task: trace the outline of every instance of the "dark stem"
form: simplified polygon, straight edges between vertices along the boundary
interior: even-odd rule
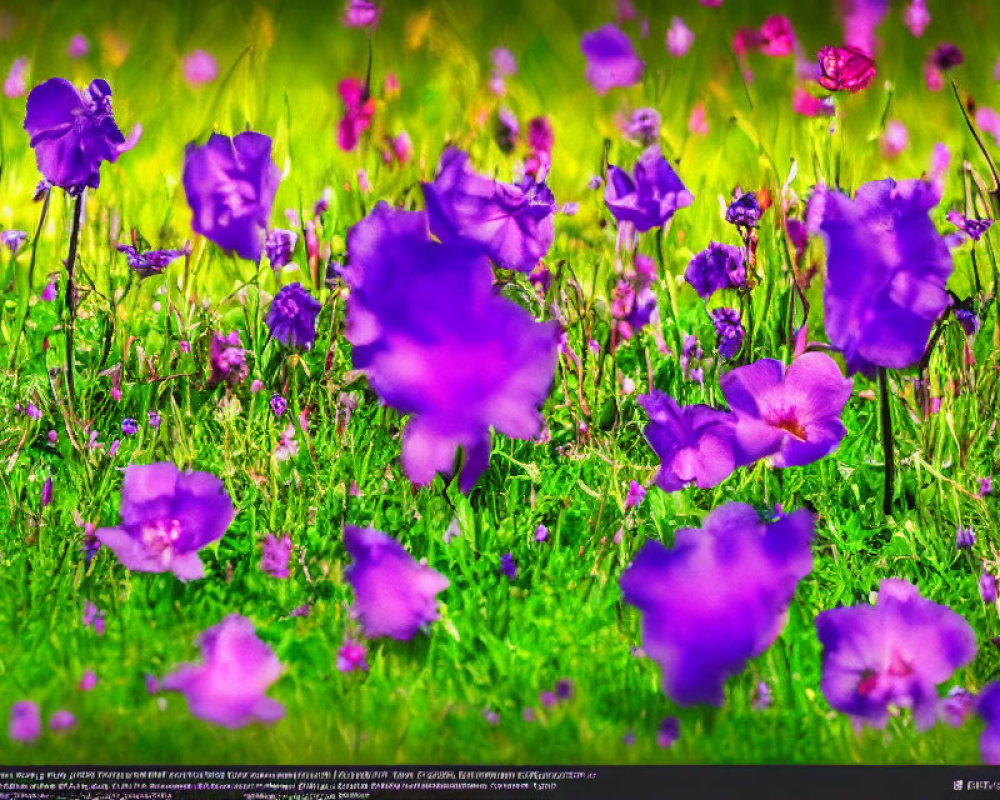
[[[954,96],[968,128],[973,136],[978,148],[986,160],[991,173],[994,179],[993,199],[995,205],[1000,195],[1000,175],[995,164],[992,159],[968,113],[959,93],[956,83],[953,80],[951,83]]]
[[[878,367],[878,379],[880,394],[880,405],[881,431],[884,460],[884,475],[883,508],[884,512],[887,516],[891,513],[892,507],[895,472],[894,453],[894,444],[887,371],[885,367]]]
[[[81,189],[74,201],[73,218],[66,264],[67,278],[65,291],[66,331],[66,366],[67,388],[67,402],[72,418],[75,392],[74,365],[75,367],[74,334],[76,312],[74,275],[83,205],[84,190]]]

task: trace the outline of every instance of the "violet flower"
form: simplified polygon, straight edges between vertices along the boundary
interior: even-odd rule
[[[354,560],[344,574],[354,590],[355,600],[352,610],[352,616],[359,619],[366,636],[372,638],[385,636],[400,640],[410,640],[421,627],[429,624],[438,618],[436,595],[450,585],[448,579],[428,566],[417,564],[402,545],[384,533],[370,528],[362,529],[347,525],[344,531],[344,542],[348,552]]]
[[[856,93],[868,87],[875,78],[876,72],[874,61],[867,54],[855,47],[828,47],[820,50],[818,56],[821,74],[818,80],[821,86],[831,91],[847,90],[851,93]]]
[[[134,246],[121,244],[116,247],[119,252],[125,253],[128,265],[143,279],[155,275],[161,274],[170,263],[188,253],[187,249],[157,250],[138,252]]]
[[[213,333],[210,354],[211,375],[209,380],[210,386],[216,386],[224,381],[232,386],[245,380],[248,374],[248,369],[246,361],[246,352],[242,345],[239,331],[233,331],[226,335],[219,333]]]
[[[949,211],[946,216],[947,221],[953,225],[964,234],[976,242],[986,233],[996,220],[990,219],[985,219],[967,218],[955,211]]]
[[[129,436],[135,435],[138,433],[139,427],[137,420],[130,418],[124,418],[122,422],[121,427],[123,434]]]
[[[345,28],[369,28],[374,29],[378,25],[382,11],[379,5],[371,0],[348,0],[341,21]]]
[[[147,465],[133,465],[126,468],[121,493],[121,523],[117,527],[97,529],[96,534],[101,543],[111,549],[127,569],[145,572],[172,572],[183,581],[204,577],[204,567],[196,552],[208,544],[221,538],[235,515],[235,510],[221,480],[206,472],[182,472],[173,464],[165,462]]]
[[[201,664],[184,664],[162,679],[163,690],[180,692],[185,695],[190,713],[199,718],[232,729],[242,727],[254,721],[273,722],[283,718],[285,710],[281,703],[266,696],[266,691],[281,675],[283,668],[272,648],[258,637],[250,620],[238,614],[230,614],[219,623],[203,632],[196,641],[203,654]]]
[[[644,501],[647,492],[645,488],[636,481],[632,480],[629,485],[624,502],[625,509],[636,508]]]
[[[207,51],[198,49],[188,54],[182,59],[182,73],[185,81],[191,86],[195,88],[202,86],[215,80],[218,75],[218,66],[215,58]]]
[[[685,56],[695,40],[695,35],[691,29],[686,26],[682,18],[675,16],[671,20],[671,24],[666,33],[666,48],[669,54],[674,57],[680,57]]]
[[[664,719],[658,729],[657,734],[657,743],[662,748],[669,748],[676,742],[680,735],[680,723],[676,716],[671,716]]]
[[[817,632],[824,650],[821,686],[824,696],[833,708],[849,715],[861,723],[883,728],[889,717],[889,705],[911,708],[917,728],[924,729],[933,725],[937,718],[937,685],[949,679],[956,669],[971,662],[976,652],[976,636],[966,621],[948,607],[934,603],[922,597],[916,586],[905,580],[891,578],[882,581],[875,605],[863,604],[824,611],[816,619]]]
[[[366,646],[362,643],[347,639],[338,651],[336,661],[336,668],[342,673],[348,673],[356,670],[363,671],[367,671],[369,666],[366,660],[367,652]]]
[[[613,24],[607,24],[597,30],[582,35],[580,47],[587,62],[585,77],[599,94],[603,96],[610,88],[625,87],[637,84],[641,79],[645,64],[637,57],[629,37]]]
[[[501,556],[500,563],[500,571],[511,581],[515,580],[518,572],[518,567],[511,552],[507,552]]]
[[[4,81],[4,92],[5,96],[12,99],[23,96],[27,90],[27,78],[29,67],[29,62],[27,57],[21,57],[16,59],[12,64],[9,72]]]
[[[971,549],[975,543],[976,539],[975,533],[971,527],[965,528],[958,526],[956,534],[956,549]]]
[[[375,110],[375,100],[370,96],[367,84],[363,85],[360,80],[354,77],[346,77],[338,83],[338,92],[344,104],[344,115],[341,119],[338,126],[338,146],[346,152],[352,151],[357,147],[361,136],[370,126]]]
[[[704,352],[695,334],[687,334],[682,341],[682,350],[679,360],[684,380],[702,384],[704,379]]]
[[[281,417],[287,409],[287,400],[282,395],[275,393],[272,396],[269,402],[270,408],[273,414],[277,417]]]
[[[52,731],[61,732],[69,729],[75,726],[77,722],[76,718],[69,710],[61,709],[53,713],[49,721],[49,726]]]
[[[747,279],[744,250],[739,247],[711,241],[708,247],[694,256],[685,271],[684,278],[703,300],[709,299],[716,291],[728,289],[744,289],[747,284]]]
[[[628,222],[634,224],[636,232],[644,232],[667,223],[678,209],[691,205],[694,197],[684,186],[657,145],[651,145],[641,154],[631,175],[615,165],[609,165],[604,195],[605,204],[619,223]]]
[[[1000,765],[1000,681],[994,681],[983,688],[979,694],[976,704],[976,712],[986,723],[980,739],[980,753],[985,764],[994,765]]]
[[[638,142],[646,147],[660,141],[661,116],[655,108],[641,108],[634,111],[624,127],[624,132],[627,137]]]
[[[835,361],[823,352],[808,352],[796,358],[789,367],[774,359],[761,359],[749,365],[732,370],[719,379],[720,387],[735,416],[735,438],[734,449],[738,466],[751,464],[762,458],[768,458],[774,467],[805,466],[835,451],[846,432],[841,416],[844,406],[851,395],[853,380],[843,376]]]
[[[739,192],[734,198],[726,210],[725,217],[726,221],[739,229],[757,228],[762,212],[759,202],[754,191]]]
[[[40,295],[40,300],[47,302],[54,302],[58,296],[58,274],[53,274]]]
[[[27,700],[15,702],[11,708],[8,733],[11,740],[29,743],[38,739],[41,733],[41,720],[40,713],[37,703]]]
[[[272,337],[277,341],[289,347],[310,349],[316,337],[316,319],[322,307],[321,303],[317,300],[299,283],[295,282],[282,288],[272,301],[265,321]]]
[[[16,256],[27,242],[28,238],[27,232],[19,230],[8,229],[0,233],[0,241],[9,251],[12,256]]]
[[[700,703],[722,705],[725,678],[741,672],[748,660],[765,652],[784,628],[789,603],[800,579],[811,571],[813,559],[809,544],[814,532],[814,516],[803,509],[767,525],[749,505],[730,502],[716,508],[705,518],[702,529],[679,529],[672,549],[652,540],[647,542],[620,578],[625,600],[642,611],[643,648],[662,668],[663,691],[677,704],[684,706]]]
[[[952,686],[946,696],[938,701],[938,708],[939,718],[952,727],[957,728],[962,726],[966,719],[975,710],[976,696],[961,686]]]
[[[746,333],[737,310],[727,307],[713,308],[709,313],[716,330],[717,353],[724,360],[729,360],[735,357],[741,350]]]
[[[979,580],[979,588],[982,600],[986,605],[991,605],[996,602],[998,594],[996,578],[989,572],[984,569]]]
[[[280,579],[289,579],[289,562],[292,550],[291,536],[287,533],[279,539],[273,534],[268,534],[265,538],[263,544],[262,559],[260,563],[260,570],[271,576]]]

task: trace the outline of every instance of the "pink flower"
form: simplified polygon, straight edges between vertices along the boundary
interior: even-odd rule
[[[12,64],[9,72],[4,84],[4,93],[9,98],[15,98],[23,96],[27,90],[27,79],[29,63],[27,57],[22,57],[15,60]]]
[[[338,85],[338,91],[343,101],[345,109],[344,117],[340,121],[338,129],[338,146],[345,151],[351,151],[355,149],[362,134],[369,128],[375,109],[375,101],[370,95],[367,88],[356,77],[349,77],[340,81]]]
[[[818,98],[801,86],[796,86],[793,94],[792,103],[792,107],[795,112],[802,115],[811,117],[828,116],[832,116],[834,112],[833,104],[830,98]]]
[[[88,40],[83,35],[79,33],[73,36],[67,49],[67,53],[71,58],[75,59],[84,57],[88,54],[90,49]]]
[[[674,16],[671,21],[671,25],[666,34],[666,47],[669,53],[675,57],[682,57],[688,52],[695,39],[695,34],[688,28],[680,17]]]
[[[975,120],[976,124],[982,131],[991,135],[998,146],[1000,146],[1000,117],[994,109],[986,106],[977,106],[975,114]]]
[[[789,19],[782,15],[775,15],[767,18],[762,25],[759,31],[760,37],[760,52],[765,55],[773,57],[783,57],[792,54],[795,44],[795,36]]]
[[[218,68],[215,58],[209,53],[203,50],[196,50],[185,56],[182,62],[182,70],[185,81],[192,87],[198,87],[211,82],[217,78]]]
[[[907,129],[903,123],[897,120],[891,120],[887,124],[880,141],[881,152],[886,159],[893,159],[899,156],[902,151],[905,150],[909,142]]]
[[[926,5],[925,0],[911,0],[904,13],[904,21],[906,26],[910,31],[913,36],[918,38],[922,36],[926,27],[930,21],[930,15]]]
[[[690,133],[699,136],[705,136],[709,133],[709,128],[707,120],[706,109],[704,103],[697,103],[692,109],[688,125]]]

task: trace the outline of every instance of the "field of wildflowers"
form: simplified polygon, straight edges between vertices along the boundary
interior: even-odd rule
[[[420,1],[150,3],[4,3],[0,11],[0,68],[8,70],[0,103],[0,498],[0,714],[7,722],[0,763],[1000,763],[997,470],[1000,375],[996,214],[1000,211],[1000,47],[991,38],[1000,10],[987,0],[470,2]]]

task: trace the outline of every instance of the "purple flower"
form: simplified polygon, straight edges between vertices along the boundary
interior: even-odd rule
[[[27,78],[29,66],[29,60],[25,57],[19,57],[12,64],[9,72],[4,82],[4,92],[5,96],[12,99],[23,96],[27,90]]]
[[[96,535],[95,526],[91,523],[85,523],[84,528],[84,537],[82,547],[85,559],[85,568],[89,568],[91,562],[94,557],[101,548],[101,544]],[[102,623],[102,631],[103,629],[103,621]]]
[[[500,564],[500,570],[509,580],[513,581],[516,577],[518,570],[517,565],[513,557],[512,553],[508,552],[501,557]]]
[[[1000,765],[1000,682],[994,681],[983,688],[978,697],[976,704],[976,712],[986,723],[985,727],[980,739],[980,751],[984,763],[992,765]]]
[[[702,299],[706,300],[717,291],[731,288],[738,289],[745,288],[747,281],[744,252],[742,248],[710,241],[709,247],[694,256],[687,267],[684,277],[686,282],[691,285]]]
[[[624,132],[627,137],[640,143],[644,146],[648,146],[657,142],[660,138],[661,116],[655,108],[641,108],[634,111],[624,128]]]
[[[625,509],[636,508],[644,501],[647,492],[645,488],[636,481],[632,480],[629,485],[627,493],[624,501]]]
[[[558,681],[557,682],[554,688],[555,696],[561,701],[567,701],[572,699],[574,692],[573,683],[568,679],[563,678]]]
[[[89,53],[90,47],[89,43],[86,37],[81,34],[77,33],[71,39],[67,49],[67,53],[70,58],[76,59],[84,57]]]
[[[132,245],[117,245],[118,252],[125,253],[129,267],[137,272],[141,278],[145,278],[162,273],[167,266],[178,258],[187,255],[187,250],[183,249],[161,250],[155,250],[143,252],[139,252]]]
[[[53,274],[45,288],[40,295],[40,299],[46,302],[52,302],[56,300],[58,296],[58,274]]]
[[[863,723],[882,728],[889,718],[889,705],[911,708],[918,728],[925,729],[937,720],[937,684],[946,681],[956,669],[972,661],[976,652],[975,634],[965,620],[949,608],[922,598],[916,586],[907,581],[893,578],[882,580],[875,605],[864,604],[823,611],[816,618],[817,633],[824,650],[821,687],[829,705]]]
[[[680,529],[670,550],[654,539],[646,543],[620,579],[625,601],[638,607],[642,613],[643,646],[648,655],[661,665],[664,692],[676,703],[685,706],[697,703],[722,704],[725,678],[741,672],[748,659],[761,655],[775,640],[786,623],[787,608],[799,580],[811,571],[813,559],[809,544],[814,532],[814,516],[803,509],[767,525],[749,505],[730,502],[716,508],[705,518],[702,529]]]
[[[941,43],[932,51],[929,58],[935,67],[943,71],[951,69],[964,63],[964,56],[960,48],[951,43]]]
[[[657,743],[662,748],[668,748],[676,742],[680,734],[680,724],[677,717],[671,716],[664,719],[658,729],[657,734]]]
[[[203,632],[196,640],[204,658],[200,664],[184,664],[163,678],[162,685],[164,690],[181,692],[185,695],[190,712],[198,718],[232,729],[242,727],[253,721],[273,722],[284,717],[285,710],[281,703],[266,696],[267,688],[280,678],[283,668],[270,646],[257,637],[252,622],[239,614],[231,614],[219,623]]]
[[[952,727],[958,728],[962,726],[966,719],[975,710],[976,696],[961,686],[953,686],[948,692],[946,696],[938,701],[939,718]]]
[[[103,79],[94,79],[86,89],[80,90],[63,78],[53,78],[33,88],[28,97],[24,126],[30,137],[30,143],[35,152],[38,169],[49,183],[75,194],[85,187],[98,188],[102,161],[115,162],[120,154],[135,144],[127,141],[115,123],[111,107],[111,88]]]
[[[686,54],[692,45],[695,39],[695,34],[685,24],[682,18],[675,16],[671,20],[671,24],[666,33],[666,47],[669,54],[674,57],[681,57]]]
[[[105,614],[96,605],[89,601],[85,603],[82,620],[84,627],[92,627],[99,636],[103,636],[105,632]]]
[[[930,21],[930,15],[926,5],[926,0],[911,0],[904,13],[904,21],[913,36],[919,38],[923,33]]]
[[[784,57],[792,54],[794,50],[796,41],[794,32],[790,20],[784,15],[771,15],[763,22],[758,32],[759,41],[757,43],[761,53],[770,57]]]
[[[507,77],[516,74],[517,70],[517,65],[516,60],[513,54],[509,49],[502,47],[492,49],[490,56],[494,71],[500,76]]]
[[[822,218],[819,226],[827,241],[827,279],[824,294],[826,331],[832,343],[843,352],[850,374],[859,371],[871,376],[877,366],[900,369],[916,363],[921,357],[935,320],[950,303],[944,286],[954,267],[946,242],[936,230],[927,212],[939,201],[939,192],[930,184],[919,180],[895,181],[888,179],[864,184],[858,189],[854,201],[835,191],[823,190],[818,194]]]
[[[541,705],[548,708],[554,707],[558,704],[558,699],[553,691],[541,691],[539,697],[539,701]]]
[[[978,241],[988,230],[995,221],[991,219],[983,219],[967,218],[955,211],[949,211],[945,219],[974,241]]]
[[[467,492],[489,464],[490,426],[513,438],[532,439],[543,425],[538,409],[549,391],[557,356],[555,324],[535,322],[525,310],[494,292],[489,264],[475,249],[455,244],[436,244],[429,239],[425,214],[394,210],[382,202],[347,234],[350,265],[344,272],[350,288],[346,317],[346,336],[353,346],[353,366],[366,372],[370,384],[386,404],[411,417],[403,433],[403,465],[409,478],[418,485],[430,484],[437,472],[452,474],[457,448],[462,448],[466,459],[461,469],[460,487]]]
[[[283,579],[289,579],[289,564],[292,548],[291,536],[287,533],[280,539],[271,533],[264,538],[262,557],[260,564],[260,569],[272,577]]]
[[[529,272],[550,249],[554,236],[553,222],[555,207],[554,197],[548,187],[528,176],[516,184],[505,184],[474,172],[469,165],[467,154],[450,146],[442,155],[437,176],[433,183],[422,183],[427,209],[427,219],[431,232],[445,244],[474,244],[479,246],[498,267]]]
[[[144,680],[146,688],[148,694],[153,695],[158,693],[160,689],[160,682],[152,673],[146,673]]]
[[[828,47],[820,50],[818,56],[821,74],[818,80],[821,86],[831,91],[848,90],[851,94],[862,90],[871,84],[876,74],[874,61],[866,53],[855,47]]]
[[[956,533],[956,547],[959,549],[971,549],[975,543],[976,539],[975,533],[971,527],[963,528],[959,526]]]
[[[495,137],[496,142],[501,151],[505,153],[511,153],[517,145],[519,130],[519,122],[517,116],[507,108],[500,108],[497,112],[496,118]]]
[[[272,337],[277,341],[289,347],[299,347],[309,350],[316,337],[316,319],[322,306],[300,283],[296,282],[282,287],[272,301],[265,321]]]
[[[888,11],[889,0],[845,0],[839,7],[843,15],[845,43],[862,51],[869,54],[873,53],[877,45],[875,30],[881,23]]]
[[[757,227],[762,213],[760,205],[754,192],[741,192],[735,197],[726,210],[725,218],[728,223],[740,228],[748,229]]]
[[[25,231],[17,230],[4,230],[0,235],[0,241],[8,249],[12,256],[16,255],[21,250],[28,240],[28,235]]]
[[[704,488],[715,487],[731,474],[735,466],[733,415],[704,405],[679,406],[675,399],[656,390],[636,398],[651,420],[644,430],[645,437],[662,463],[655,480],[657,485],[666,492],[675,492],[691,484]]]
[[[185,156],[183,183],[187,200],[193,214],[192,228],[225,250],[235,252],[239,257],[256,262],[260,260],[273,202],[282,175],[271,157],[272,140],[264,134],[246,131],[233,138],[214,132],[204,146],[188,145]]]
[[[682,351],[679,359],[683,378],[688,381],[703,383],[704,373],[703,365],[704,353],[697,338],[693,333],[684,337],[682,344]]]
[[[745,330],[742,324],[738,313],[735,309],[726,307],[713,308],[709,313],[716,330],[717,351],[723,360],[729,360],[736,356],[742,347],[745,335]]]
[[[771,706],[773,701],[773,697],[772,692],[769,686],[766,682],[762,681],[757,684],[752,702],[752,707],[756,710],[765,710]]]
[[[534,536],[536,542],[541,542],[545,541],[548,537],[549,531],[545,525],[539,524],[536,529]]]
[[[527,143],[529,148],[535,153],[545,153],[550,154],[554,144],[554,133],[550,121],[546,115],[533,117],[528,124]]]
[[[75,726],[77,721],[74,715],[67,710],[63,709],[53,713],[49,721],[49,726],[52,731],[65,731]]]
[[[279,270],[291,261],[297,241],[297,234],[293,231],[277,228],[268,231],[264,245],[264,249],[273,270]]]
[[[138,433],[139,427],[138,422],[132,418],[124,418],[122,422],[121,427],[123,434],[130,436]]]
[[[209,53],[204,50],[195,50],[184,57],[182,61],[182,73],[185,81],[192,87],[199,87],[215,80],[218,75],[218,66],[215,58]]]
[[[52,429],[47,433],[47,438],[50,444],[55,445],[58,441],[58,430]]]
[[[981,478],[978,493],[979,497],[983,497],[992,493],[993,489],[993,478],[988,476],[987,477]]]
[[[92,670],[88,669],[83,674],[79,683],[78,688],[82,691],[91,691],[97,685],[98,681],[97,675]]]
[[[337,141],[340,148],[346,152],[352,151],[357,147],[361,136],[370,126],[376,108],[374,99],[370,94],[368,83],[362,84],[358,78],[349,75],[338,83],[338,92],[344,104],[344,115],[338,125]]]
[[[438,619],[436,595],[450,585],[448,579],[428,566],[417,564],[402,545],[384,533],[370,528],[362,529],[347,525],[344,530],[344,542],[348,552],[355,559],[344,575],[356,594],[351,616],[359,618],[365,635],[371,638],[387,636],[398,640],[410,640],[420,628]]]
[[[366,660],[367,652],[366,646],[362,643],[347,639],[337,653],[336,666],[338,670],[343,673],[348,673],[357,670],[364,671],[368,671],[368,664]]]
[[[628,36],[612,24],[607,24],[597,30],[582,35],[580,47],[587,62],[585,77],[599,94],[603,95],[611,88],[632,86],[641,80],[645,65],[638,57]]]
[[[887,122],[883,135],[880,140],[880,146],[883,156],[888,159],[893,159],[897,157],[905,150],[909,143],[909,137],[907,128],[903,123],[897,120],[891,120]]]
[[[43,509],[51,504],[53,496],[53,487],[51,474],[49,474],[43,484],[40,499],[40,507]]]
[[[147,422],[150,428],[154,430],[159,430],[161,423],[161,417],[159,413],[154,411],[149,411],[147,414]]]
[[[272,412],[275,416],[280,417],[284,414],[287,409],[287,400],[281,395],[276,393],[272,395],[269,403]]]
[[[246,361],[246,351],[242,346],[239,331],[233,331],[226,335],[219,333],[213,333],[210,354],[211,375],[209,380],[210,386],[215,386],[224,381],[232,386],[245,380],[248,374],[248,369]]]
[[[38,705],[32,701],[25,700],[14,703],[11,709],[9,725],[9,736],[11,740],[29,743],[35,741],[41,735],[41,720]]]
[[[820,459],[836,450],[846,431],[840,415],[851,394],[853,381],[843,377],[835,361],[824,353],[809,352],[799,356],[789,367],[774,359],[761,359],[749,365],[732,370],[719,379],[720,387],[735,416],[735,453],[738,466],[751,464],[762,458],[768,458],[774,467],[804,466]]]
[[[979,580],[979,587],[981,596],[984,603],[989,605],[995,603],[997,599],[997,583],[995,577],[989,572],[984,570]]]
[[[221,480],[206,472],[182,472],[171,463],[164,462],[147,465],[133,465],[126,468],[121,494],[121,523],[118,527],[98,529],[96,533],[101,542],[116,554],[125,567],[133,571],[154,572],[170,571],[183,581],[201,578],[204,574],[204,568],[197,554],[198,549],[222,537],[235,515],[235,510]]]
[[[655,267],[650,259],[638,253],[636,257],[636,270],[628,272],[624,279],[620,280],[616,286],[610,308],[612,316],[617,322],[615,331],[622,339],[627,340],[649,324],[657,313],[657,299],[652,287],[655,276]]]
[[[691,205],[694,197],[684,186],[656,144],[645,149],[637,161],[632,175],[613,165],[609,166],[604,195],[605,204],[619,223],[626,222],[633,223],[637,232],[644,232],[667,223],[678,209]]]
[[[378,4],[369,0],[348,0],[341,20],[343,25],[348,28],[374,28],[378,25],[382,11]]]

